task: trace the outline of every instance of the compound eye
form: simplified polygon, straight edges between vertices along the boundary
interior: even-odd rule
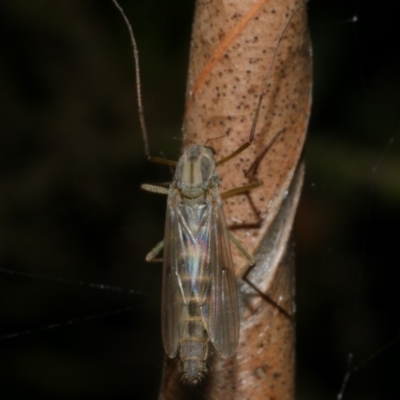
[[[177,165],[175,171],[175,178],[178,182],[182,180],[183,174],[183,164],[180,160]]]
[[[210,179],[212,175],[213,171],[213,164],[209,158],[205,156],[203,156],[201,160],[201,171],[202,181],[204,182],[208,182]]]

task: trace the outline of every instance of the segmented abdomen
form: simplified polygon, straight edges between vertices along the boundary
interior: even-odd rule
[[[188,316],[184,323],[183,330],[180,342],[180,358],[182,374],[182,378],[189,383],[196,384],[203,376],[207,369],[206,366],[206,361],[208,357],[208,345],[209,339],[201,315],[200,305],[195,300],[188,303]]]

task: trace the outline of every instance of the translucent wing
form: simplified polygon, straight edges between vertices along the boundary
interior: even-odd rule
[[[210,282],[210,228],[213,204],[188,205],[181,201],[180,195],[178,190],[171,188],[168,199],[164,243],[163,271],[162,308],[162,334],[165,351],[171,358],[175,356],[182,335],[184,324],[189,316],[189,303],[196,307],[201,307],[208,302]],[[203,318],[204,323],[208,322]]]
[[[185,316],[186,307],[182,307],[182,299],[177,278],[178,265],[180,253],[179,248],[179,231],[177,211],[175,205],[175,191],[171,188],[168,197],[166,215],[166,219],[164,241],[163,264],[162,299],[161,314],[162,312],[162,337],[165,351],[170,358],[175,357],[179,343]]]
[[[175,357],[182,334],[184,325],[189,313],[188,304],[193,303],[200,307],[204,326],[216,350],[224,357],[230,357],[237,349],[239,334],[239,318],[236,283],[233,268],[229,239],[221,200],[216,190],[210,190],[210,202],[198,205],[181,204],[179,192],[172,188],[168,198],[164,243],[163,285],[162,294],[162,334],[165,351],[170,358]]]
[[[211,340],[214,346],[221,356],[225,357],[229,357],[236,351],[239,338],[239,309],[238,305],[236,281],[233,268],[233,264],[227,227],[223,210],[223,205],[218,193],[215,189],[211,194],[213,204],[211,217],[210,236],[210,269],[212,278],[210,289],[209,304],[203,308],[203,318],[207,320],[207,329]]]

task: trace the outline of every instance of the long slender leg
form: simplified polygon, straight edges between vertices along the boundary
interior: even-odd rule
[[[147,254],[145,258],[146,262],[161,262],[164,260],[161,258],[156,258],[156,257],[160,252],[162,249],[164,245],[164,241],[162,240]],[[155,185],[148,184],[144,184],[140,186],[142,189],[153,193],[160,194],[168,195],[169,191],[169,189],[167,188]]]
[[[173,160],[166,159],[162,157],[159,157],[147,156],[147,160],[153,163],[161,164],[170,166],[174,167],[177,165],[177,161]]]
[[[275,308],[281,313],[284,315],[293,323],[295,322],[294,317],[295,316],[291,315],[281,306],[266,294],[264,293],[259,289],[258,289],[256,285],[251,282],[248,278],[248,272],[246,272],[242,277],[243,281],[247,284],[254,290],[256,291],[258,295],[262,297],[265,301],[272,305]],[[251,269],[250,267],[249,272]]]
[[[249,141],[241,146],[236,150],[232,153],[226,157],[216,162],[216,166],[220,165],[226,162],[234,157],[239,154],[252,144],[253,139],[250,139]]]
[[[156,257],[164,247],[164,240],[162,240],[147,254],[145,259],[147,263],[148,262],[161,262],[164,260],[161,258],[156,258]]]
[[[224,199],[242,193],[249,191],[262,185],[262,182],[258,180],[254,182],[247,185],[242,186],[231,189],[226,191],[221,194],[221,198]]]
[[[252,266],[255,265],[255,261],[254,259],[247,251],[244,247],[234,235],[229,231],[228,232],[229,237],[231,240],[243,255],[249,262],[251,267]]]
[[[140,76],[139,55],[135,37],[133,33],[133,30],[131,25],[123,10],[120,6],[116,0],[112,0],[114,4],[117,8],[121,14],[125,22],[128,29],[131,41],[133,52],[135,67],[136,84],[139,116],[141,127],[145,148],[145,155],[148,160],[155,163],[173,166],[176,166],[177,162],[171,160],[167,160],[161,157],[154,157],[150,155],[150,150],[145,120],[142,100]]]

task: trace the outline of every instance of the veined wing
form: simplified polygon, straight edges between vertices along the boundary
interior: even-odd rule
[[[234,271],[229,238],[223,209],[223,205],[217,190],[211,192],[213,207],[211,218],[210,235],[210,268],[212,277],[210,291],[210,296],[209,305],[204,308],[203,318],[208,321],[207,325],[210,338],[214,346],[221,356],[226,357],[230,357],[237,349],[239,337],[239,311],[236,282]]]
[[[161,312],[162,316],[162,337],[165,351],[170,358],[175,357],[178,347],[187,308],[183,307],[177,277],[180,253],[179,248],[179,236],[176,207],[176,189],[170,188],[167,204],[165,230],[164,240],[163,263],[162,298]]]
[[[189,304],[202,308],[209,300],[209,291],[211,276],[210,232],[213,208],[212,204],[188,205],[181,201],[179,192],[172,188],[168,197],[164,242],[162,308],[162,333],[165,350],[169,357],[174,357],[183,331],[183,327],[189,313]]]

